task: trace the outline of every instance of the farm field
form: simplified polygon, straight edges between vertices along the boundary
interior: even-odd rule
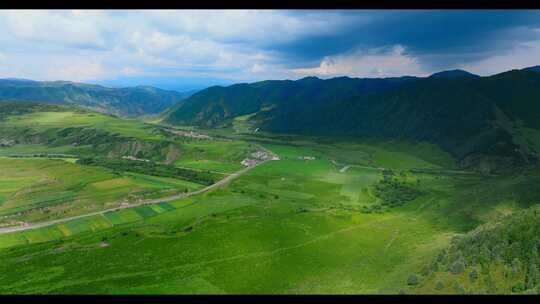
[[[178,166],[202,170],[206,170],[230,173],[240,170],[243,166],[239,163],[251,153],[258,149],[254,146],[244,141],[209,140],[193,141],[182,143],[183,152],[182,157],[174,163]]]
[[[178,179],[158,177],[131,173],[118,173],[104,168],[81,166],[74,163],[74,159],[16,158],[0,157],[0,215],[3,224],[7,224],[14,221],[28,221],[33,222],[82,214],[112,207],[119,204],[121,199],[133,199],[154,196],[163,196],[180,191],[192,191],[204,187],[195,183]]]
[[[405,173],[404,179],[420,180],[418,187],[422,195],[400,207],[369,213],[362,212],[359,207],[373,203],[372,185],[383,178],[380,170],[352,168],[344,172],[330,161],[338,154],[325,154],[310,147],[264,145],[284,159],[261,165],[223,188],[201,195],[168,203],[117,211],[36,230],[0,235],[0,293],[255,293],[388,293],[409,292],[405,282],[410,274],[418,271],[448,245],[452,237],[463,233],[508,211],[521,208],[524,202],[511,196],[492,192],[494,186],[506,194],[523,186],[518,179]],[[298,155],[317,155],[315,160],[297,159]],[[342,149],[344,158],[355,153]]]
[[[100,130],[105,130],[115,134],[143,139],[162,139],[162,137],[153,132],[153,128],[149,125],[142,123],[138,120],[132,120],[120,119],[107,115],[90,112],[82,112],[62,111],[60,112],[37,112],[14,116],[9,117],[6,124],[16,127],[29,127],[35,129],[46,129],[76,127],[89,127]]]

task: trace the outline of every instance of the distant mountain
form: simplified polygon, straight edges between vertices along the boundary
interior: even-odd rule
[[[432,142],[451,153],[465,165],[477,155],[493,155],[505,159],[509,162],[528,162],[537,158],[536,153],[521,135],[521,128],[540,129],[540,74],[529,71],[515,70],[488,77],[481,77],[462,71],[447,71],[424,78],[408,77],[376,79],[363,79],[343,77],[325,80],[309,77],[294,81],[265,81],[248,84],[238,84],[227,87],[212,87],[198,92],[169,111],[163,120],[172,124],[186,124],[213,127],[229,125],[234,117],[251,113],[257,113],[249,119],[262,130],[280,133],[314,135],[349,136],[404,138]]]
[[[121,88],[111,88],[95,85],[62,81],[43,82],[21,79],[0,79],[0,100],[15,100],[34,101],[58,104],[65,104],[74,105],[106,113],[129,117],[147,114],[155,114],[159,113],[168,107],[190,96],[189,94],[159,89],[154,87],[144,86]]]
[[[539,73],[540,73],[540,65],[536,65],[538,66],[529,67],[522,70],[529,71]]]
[[[451,78],[470,77],[479,77],[479,76],[463,70],[456,69],[454,70],[443,71],[441,72],[435,73],[430,76],[430,78]]]
[[[214,86],[198,92],[183,102],[174,106],[165,117],[166,122],[180,124],[193,124],[211,127],[221,125],[228,122],[234,117],[256,112],[264,108],[279,106],[285,108],[296,105],[302,107],[299,111],[334,100],[341,100],[348,97],[382,91],[416,81],[419,78],[411,77],[376,79],[361,79],[342,77],[325,80],[314,77],[306,77],[296,81],[288,80],[271,80],[258,82],[250,84],[245,83],[232,85],[227,87]]]

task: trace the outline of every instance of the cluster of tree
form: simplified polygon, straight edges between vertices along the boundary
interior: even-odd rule
[[[450,246],[440,252],[436,259],[424,268],[421,273],[411,275],[407,283],[411,285],[434,283],[435,289],[439,290],[444,288],[442,272],[447,272],[456,277],[452,291],[459,293],[525,293],[540,294],[540,277],[539,273],[540,261],[540,206],[536,205],[495,222],[484,225],[464,235],[453,239]],[[467,289],[456,279],[462,277],[461,282],[467,282]]]
[[[47,104],[42,104],[34,102],[23,101],[5,100],[0,100],[0,121],[4,120],[8,116],[22,115],[34,112],[43,111],[47,111],[49,112],[66,110],[68,108],[60,106]]]
[[[180,178],[204,185],[210,185],[216,182],[217,178],[209,172],[201,172],[179,168],[172,166],[160,164],[153,162],[149,162],[133,160],[113,159],[96,157],[94,158],[80,158],[76,164],[92,166],[99,166],[108,168],[118,172],[131,172],[163,177]]]
[[[422,193],[411,184],[399,178],[394,178],[394,173],[390,170],[384,170],[383,173],[383,179],[373,186],[375,196],[376,196],[382,200],[381,203],[383,206],[394,207],[400,206],[406,203],[415,199]]]

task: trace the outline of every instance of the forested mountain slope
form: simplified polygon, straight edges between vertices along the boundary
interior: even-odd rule
[[[350,136],[404,138],[435,143],[458,158],[465,166],[479,155],[490,157],[495,156],[511,165],[528,163],[537,159],[538,145],[534,142],[540,126],[540,75],[530,70],[515,70],[488,77],[481,77],[462,71],[450,71],[438,73],[426,78],[407,77],[379,79],[359,79],[343,77],[324,80],[313,77],[304,78],[296,81],[266,81],[249,84],[239,84],[227,87],[211,87],[192,96],[169,112],[164,119],[168,124],[191,124],[207,127],[226,126],[237,116],[254,113],[250,120],[264,131],[310,135]]]

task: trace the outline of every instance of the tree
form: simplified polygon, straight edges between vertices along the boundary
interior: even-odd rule
[[[465,290],[463,286],[457,281],[456,281],[453,286],[454,290],[459,293],[465,293]]]
[[[478,279],[478,273],[476,269],[474,268],[469,274],[470,281],[473,282],[477,279]]]
[[[525,290],[525,284],[524,286],[523,282],[520,282],[518,283],[512,287],[512,292],[517,293],[521,292]]]
[[[440,281],[438,281],[435,286],[435,289],[438,290],[442,290],[444,288],[444,284]]]
[[[465,269],[465,265],[461,258],[460,260],[456,261],[451,265],[450,270],[452,274],[459,274],[463,273]]]
[[[514,278],[519,274],[521,267],[521,263],[519,259],[520,258],[514,258],[512,261],[512,277]]]
[[[528,273],[527,278],[527,289],[531,289],[534,288],[536,281],[537,281],[538,271],[536,264],[532,263],[534,264],[530,264]]]
[[[411,274],[408,278],[407,280],[407,284],[411,286],[414,286],[418,284],[419,283],[418,278],[415,274]]]
[[[431,273],[431,269],[430,269],[429,265],[427,265],[423,267],[421,273],[423,276],[427,276]]]

